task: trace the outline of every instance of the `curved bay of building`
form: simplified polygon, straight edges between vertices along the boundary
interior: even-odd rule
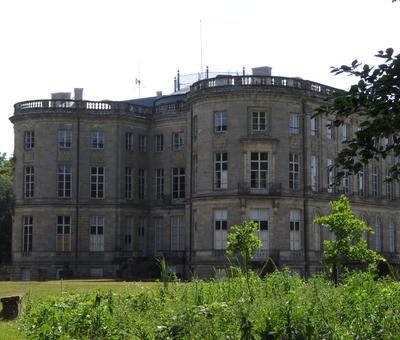
[[[262,245],[253,264],[261,266],[269,256],[280,266],[286,266],[306,276],[322,270],[323,240],[332,236],[312,222],[315,217],[329,212],[329,202],[343,192],[350,197],[355,213],[375,229],[375,234],[366,235],[369,245],[383,254],[392,263],[398,266],[398,202],[399,188],[397,184],[384,182],[386,170],[394,160],[390,158],[367,166],[358,176],[347,176],[340,185],[330,187],[334,175],[329,166],[336,155],[343,140],[350,138],[357,128],[358,121],[350,121],[343,127],[331,128],[326,117],[312,118],[313,111],[328,93],[336,89],[295,78],[231,76],[202,80],[192,85],[187,93],[122,102],[94,102],[64,99],[38,100],[16,104],[12,120],[15,131],[15,185],[16,205],[13,228],[13,258],[16,279],[70,277],[108,277],[149,278],[158,276],[158,269],[154,258],[164,255],[173,271],[185,278],[192,276],[209,277],[228,264],[225,252],[227,235],[230,226],[250,219],[259,222]]]

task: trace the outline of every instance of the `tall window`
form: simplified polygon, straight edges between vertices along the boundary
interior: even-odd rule
[[[133,249],[133,236],[134,224],[134,220],[133,216],[126,216],[125,221],[125,228],[123,236],[123,249],[126,251],[132,251]]]
[[[350,195],[351,193],[351,178],[347,171],[345,173],[342,179],[342,183],[343,191],[345,195]]]
[[[147,146],[147,136],[143,135],[139,135],[138,138],[138,146],[139,152],[146,152]]]
[[[164,236],[163,217],[154,217],[155,237],[155,245],[156,251],[165,250],[164,241],[163,243],[164,237]]]
[[[313,249],[316,251],[320,251],[321,249],[321,229],[320,225],[316,224],[313,224],[312,227],[312,235]],[[315,218],[317,217],[316,215]]]
[[[259,231],[256,232],[256,236],[257,236],[261,239],[262,243],[262,244],[258,253],[259,256],[266,255],[262,252],[268,249],[268,244],[269,240],[268,235],[268,213],[266,209],[251,209],[249,219],[257,223],[259,227]]]
[[[146,251],[145,231],[146,223],[146,218],[142,216],[138,218],[138,243],[139,249],[142,253],[144,256],[144,252]]]
[[[388,179],[390,179],[389,169],[387,169],[386,172],[386,179],[385,183],[386,189],[386,200],[393,200],[394,198],[394,183]]]
[[[104,217],[102,216],[90,216],[90,239],[89,250],[92,251],[97,252],[104,251]]]
[[[258,189],[263,188],[267,188],[268,168],[268,152],[251,152],[251,188],[256,188]]]
[[[327,159],[327,192],[330,193],[334,193],[334,177],[333,160],[331,159]]]
[[[371,169],[371,177],[372,191],[372,195],[375,197],[379,197],[379,171],[378,166],[373,165]]]
[[[382,226],[381,221],[378,216],[376,219],[375,230],[375,249],[377,252],[381,252],[382,250]]]
[[[104,167],[91,167],[91,174],[90,178],[91,188],[91,198],[101,199],[104,198],[104,178],[105,174],[104,171]]]
[[[61,252],[70,252],[71,250],[71,217],[69,216],[57,216],[56,237],[56,251]]]
[[[290,250],[299,250],[301,249],[301,245],[300,224],[300,211],[298,210],[290,210],[290,217],[289,215],[290,221]]]
[[[127,151],[133,151],[134,147],[134,134],[131,132],[127,132],[125,135],[125,147]]]
[[[160,135],[155,135],[154,137],[155,151],[158,152],[162,152],[164,149],[164,139],[162,134],[158,134]]]
[[[184,216],[171,216],[171,250],[174,251],[180,251],[185,250],[185,235]]]
[[[185,168],[173,168],[172,178],[173,188],[173,199],[176,199],[185,198]]]
[[[67,165],[63,164],[64,165],[58,165],[57,170],[57,187],[58,197],[61,198],[69,198],[73,195],[71,194],[72,184],[72,169],[71,165]]]
[[[164,169],[162,168],[157,168],[156,171],[156,194],[155,196],[156,200],[160,200],[164,198]]]
[[[326,135],[328,140],[334,140],[334,129],[333,122],[330,120],[328,120],[326,126]]]
[[[267,126],[266,116],[266,112],[264,111],[253,111],[252,114],[252,130],[255,131],[265,131]]]
[[[193,181],[193,190],[196,194],[197,191],[198,179],[198,157],[196,153],[193,157],[194,176]]]
[[[34,148],[35,142],[34,131],[24,131],[24,146],[25,150],[30,150]]]
[[[214,249],[220,250],[222,249],[226,249],[227,243],[227,210],[214,210]]]
[[[299,134],[300,132],[300,119],[299,115],[295,114],[291,114],[289,117],[289,133],[292,134]]]
[[[26,166],[24,169],[24,197],[26,198],[30,198],[34,197],[34,167],[32,166]]]
[[[318,160],[317,156],[312,155],[311,158],[311,190],[314,192],[318,192],[319,183],[318,180]]]
[[[196,140],[197,140],[198,132],[198,117],[197,115],[193,117],[193,139]]]
[[[23,252],[26,253],[32,252],[32,241],[33,221],[33,217],[31,216],[24,216],[23,219],[23,248]]]
[[[184,132],[174,132],[172,136],[172,150],[175,151],[179,151],[184,149]]]
[[[343,124],[341,127],[341,132],[342,142],[347,141],[349,140],[350,136],[350,128],[349,124]]]
[[[58,147],[61,149],[67,148],[71,148],[72,142],[72,130],[59,130],[58,133]]]
[[[318,122],[317,117],[311,117],[310,120],[310,135],[313,136],[317,136],[318,134]]]
[[[388,231],[389,235],[389,252],[394,253],[395,251],[395,242],[396,238],[395,231],[395,225],[393,219],[391,219],[390,218]]]
[[[104,132],[102,131],[95,131],[91,132],[91,145],[92,149],[103,149],[104,147]]]
[[[138,198],[139,200],[143,200],[145,199],[146,181],[146,174],[145,169],[141,168],[139,168],[138,171]]]
[[[299,159],[299,155],[297,154],[290,153],[289,156],[289,188],[293,190],[299,190],[300,188],[300,181],[299,179],[300,175],[300,171],[299,166],[300,168]]]
[[[214,126],[215,132],[223,132],[227,130],[227,112],[223,111],[219,111],[221,112],[215,112],[214,115]]]
[[[214,183],[214,187],[217,189],[226,189],[228,185],[228,166],[227,153],[225,152],[217,152],[219,153],[215,153],[215,168]]]
[[[129,167],[126,167],[125,170],[125,199],[130,200],[134,199],[133,198],[133,168]]]
[[[357,176],[358,188],[358,192],[359,196],[363,196],[366,194],[365,191],[365,179],[364,168],[363,168],[358,172]]]

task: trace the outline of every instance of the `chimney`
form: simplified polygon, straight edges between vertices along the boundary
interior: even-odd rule
[[[74,100],[83,100],[83,88],[74,88]]]
[[[58,92],[56,93],[52,93],[51,95],[51,99],[56,100],[67,100],[71,99],[71,93],[69,92]]]
[[[162,97],[162,91],[156,91],[156,97],[158,98]]]
[[[266,66],[261,66],[263,67],[258,67],[252,68],[252,75],[257,76],[271,76],[272,74],[272,67]]]

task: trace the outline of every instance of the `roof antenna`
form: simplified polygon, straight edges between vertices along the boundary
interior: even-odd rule
[[[142,80],[140,78],[140,64],[139,62],[138,71],[138,76],[139,77],[135,78],[135,85],[138,86],[138,98],[142,97],[141,96],[141,88]]]
[[[202,38],[202,21],[200,18],[200,71],[201,73],[199,74],[203,75],[203,55]]]

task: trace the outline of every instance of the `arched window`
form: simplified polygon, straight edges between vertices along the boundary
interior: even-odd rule
[[[380,218],[378,217],[376,217],[375,230],[375,248],[377,252],[381,252],[382,250],[382,223]]]
[[[388,231],[389,235],[389,249],[388,249],[390,253],[393,253],[397,250],[395,249],[396,231],[395,224],[393,218],[390,218],[389,223]]]

